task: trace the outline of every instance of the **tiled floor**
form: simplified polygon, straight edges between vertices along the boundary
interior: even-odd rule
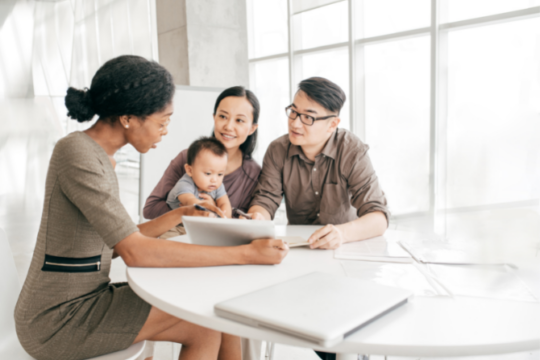
[[[15,259],[21,284],[26,276],[32,255],[39,226],[42,210],[44,181],[50,155],[55,142],[59,137],[57,131],[48,131],[46,127],[34,132],[29,128],[20,127],[15,131],[10,131],[3,127],[0,131],[0,227],[6,231]],[[460,214],[450,214],[446,219],[454,236],[466,241],[471,234],[508,243],[508,251],[514,251],[512,244],[525,244],[528,260],[525,265],[522,276],[529,277],[529,282],[538,285],[533,291],[540,299],[540,279],[537,272],[526,270],[539,264],[540,240],[540,222],[537,207],[513,209],[500,209]],[[120,162],[117,169],[122,201],[134,219],[137,219],[138,195],[138,169],[128,162]],[[312,350],[277,345],[274,359],[303,360],[317,360],[316,356]],[[416,230],[429,227],[424,218],[409,218],[393,222],[391,227],[395,229]],[[516,359],[525,360],[540,359],[540,351],[532,353],[525,353],[496,356],[462,358],[467,360],[492,359],[505,360]],[[173,360],[173,353],[178,352],[178,348],[166,343],[156,345],[154,360]],[[114,281],[125,281],[125,266],[121,259],[113,260],[110,278]],[[468,226],[476,226],[477,232],[460,233],[456,230]],[[383,356],[371,356],[372,360],[383,360]],[[281,213],[279,221],[284,222],[285,216]],[[388,357],[393,360],[410,358]],[[478,227],[479,222],[484,226]]]

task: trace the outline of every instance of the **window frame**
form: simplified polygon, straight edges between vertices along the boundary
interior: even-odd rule
[[[363,0],[341,0],[348,2],[348,41],[306,49],[296,50],[293,43],[295,38],[293,22],[293,0],[288,0],[288,52],[250,59],[249,64],[281,58],[289,58],[289,85],[291,102],[296,89],[295,76],[295,61],[302,55],[344,47],[348,47],[349,61],[349,99],[350,129],[364,141],[366,136],[365,100],[365,91],[363,82],[357,79],[364,79],[365,71],[364,50],[366,45],[428,35],[430,40],[430,110],[429,119],[430,123],[429,172],[429,211],[420,213],[397,215],[395,219],[417,215],[430,217],[432,231],[443,235],[446,227],[446,192],[445,188],[446,182],[445,164],[446,160],[446,138],[447,116],[445,111],[447,103],[446,91],[447,87],[446,69],[448,58],[448,35],[451,31],[540,17],[540,5],[518,10],[451,22],[446,21],[446,2],[451,0],[430,0],[430,26],[365,38],[356,38],[355,26],[358,7],[363,8]],[[324,7],[336,3],[332,2]]]

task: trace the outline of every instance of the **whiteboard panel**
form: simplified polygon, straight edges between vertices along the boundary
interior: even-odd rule
[[[192,142],[201,136],[210,136],[214,125],[213,110],[216,99],[223,90],[218,88],[193,87],[187,86],[177,86],[174,98],[174,111],[168,129],[168,134],[162,138],[156,149],[152,149],[147,153],[141,155],[139,194],[140,198],[139,205],[140,222],[144,221],[142,210],[147,198],[159,181],[172,160],[183,150],[189,147]]]

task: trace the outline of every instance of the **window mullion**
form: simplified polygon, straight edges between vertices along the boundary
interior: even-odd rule
[[[355,15],[355,0],[348,0],[348,21],[349,43],[348,47],[349,55],[349,105],[350,109],[349,120],[349,125],[351,132],[355,132],[356,124],[355,126],[356,120],[356,108],[355,104],[356,94],[356,86],[355,55],[355,23],[354,19]]]
[[[355,73],[351,80],[355,83],[354,90],[355,97],[351,96],[351,101],[353,101],[355,110],[351,118],[353,122],[351,129],[362,141],[366,142],[366,109],[365,74],[365,45],[355,40],[353,49],[354,51],[354,62],[353,64]],[[355,37],[362,39],[364,34],[364,0],[355,0],[353,18],[355,21],[356,25],[354,29]]]
[[[430,200],[430,212],[432,221],[433,231],[446,238],[446,196],[447,138],[447,114],[446,107],[447,101],[448,41],[447,43],[448,33],[442,30],[441,24],[445,23],[447,0],[432,0],[431,19],[431,34],[430,89],[430,174],[429,182]]]
[[[294,42],[293,44],[294,37],[293,30],[294,26],[293,21],[293,13],[292,4],[293,0],[287,0],[288,12],[288,46],[289,68],[289,94],[290,102],[293,103],[294,93],[294,88],[295,90],[294,81],[295,76],[294,69]]]
[[[437,59],[435,71],[436,77],[436,88],[433,89],[436,100],[435,127],[435,153],[433,154],[434,160],[434,176],[433,191],[434,197],[433,208],[433,220],[434,232],[446,238],[446,218],[447,206],[446,202],[447,196],[447,109],[448,100],[447,96],[448,90],[448,32],[444,30],[442,24],[446,23],[448,11],[448,0],[438,0],[437,35]]]
[[[433,229],[435,225],[435,200],[436,196],[435,185],[436,173],[435,175],[436,155],[437,114],[438,110],[438,78],[439,56],[439,6],[440,0],[431,0],[430,45],[430,133],[429,174],[429,206]]]

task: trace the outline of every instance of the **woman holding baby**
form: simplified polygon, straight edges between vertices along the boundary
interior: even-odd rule
[[[213,109],[214,127],[211,135],[212,139],[202,139],[191,144],[190,148],[182,151],[173,159],[160,180],[146,201],[143,211],[144,218],[153,219],[174,209],[181,205],[192,205],[196,203],[215,205],[221,210],[225,210],[223,215],[230,217],[231,213],[227,209],[238,209],[246,213],[249,208],[252,193],[257,183],[262,168],[251,157],[256,145],[260,107],[258,99],[252,91],[236,86],[224,90],[217,98]],[[213,159],[216,163],[215,175],[223,175],[220,180],[221,186],[215,189],[202,187],[204,179],[200,182],[196,181],[204,176],[201,172],[197,176],[197,169],[205,162]],[[256,358],[256,354],[260,353],[261,342],[242,340],[242,351],[244,359]],[[165,239],[185,234],[185,230],[182,224],[178,224],[159,237]],[[230,344],[240,342],[237,338],[223,333],[223,339]],[[210,178],[213,167],[209,165],[204,168]],[[227,153],[225,157],[221,156],[224,149]],[[206,149],[199,148],[206,143]],[[238,216],[233,210],[232,216]],[[225,198],[228,205],[224,206]],[[225,169],[220,174],[219,169]],[[222,196],[225,190],[227,195]]]
[[[120,201],[113,154],[128,143],[143,154],[157,146],[166,132],[173,110],[174,85],[171,74],[159,64],[137,56],[120,56],[105,63],[96,73],[88,90],[69,88],[65,100],[70,117],[80,122],[89,121],[97,114],[100,118],[89,130],[72,133],[58,141],[52,154],[47,175],[45,198],[41,225],[31,265],[15,310],[17,334],[24,349],[37,360],[83,359],[117,351],[144,340],[177,342],[182,344],[181,359],[240,359],[239,340],[174,317],[148,304],[132,291],[127,283],[111,284],[109,276],[112,257],[120,256],[129,267],[190,267],[238,264],[279,264],[287,253],[289,247],[280,240],[255,240],[251,244],[234,247],[209,247],[181,243],[156,238],[183,221],[183,216],[212,216],[211,212],[201,211],[191,205],[154,213],[153,220],[135,225]],[[232,192],[228,195],[233,206],[247,206],[248,201],[241,196],[242,191],[249,194],[257,178],[258,170],[249,159],[254,144],[246,141],[249,136],[255,136],[256,124],[255,106],[245,103],[246,96],[225,96],[216,107],[216,129],[214,135],[228,150],[227,162],[224,167],[225,187],[228,176],[244,186],[239,193]],[[208,200],[204,207],[216,212],[222,211]],[[231,106],[219,108],[224,101],[231,101]]]
[[[231,206],[245,212],[248,210],[252,192],[257,183],[261,168],[251,157],[256,145],[258,121],[260,106],[256,96],[249,90],[238,86],[226,89],[218,96],[213,110],[214,124],[212,136],[226,148],[227,154],[227,161],[223,181]],[[171,191],[175,186],[186,174],[186,165],[188,161],[188,150],[186,149],[178,154],[172,161],[159,182],[147,200],[143,212],[144,218],[153,219],[171,210],[172,206],[168,198]],[[166,238],[186,233],[182,226],[178,226],[161,237]],[[198,195],[202,201],[215,205],[217,200],[203,192]]]

